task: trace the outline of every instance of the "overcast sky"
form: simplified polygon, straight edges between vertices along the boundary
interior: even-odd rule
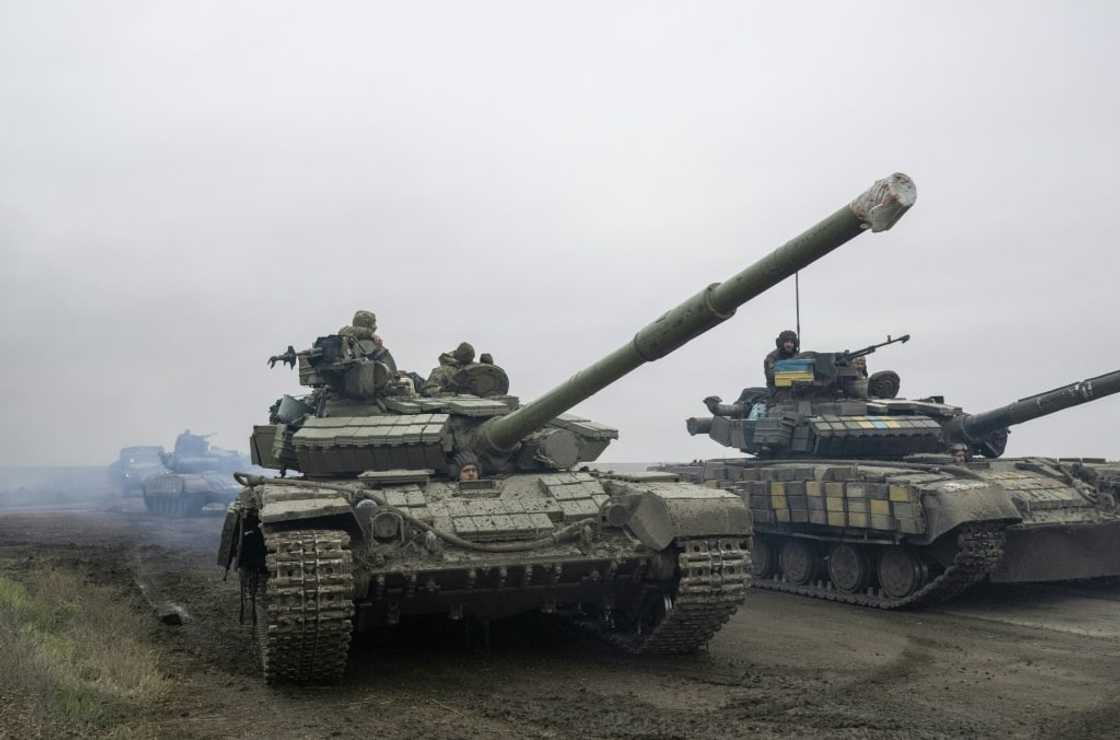
[[[513,392],[529,400],[629,339],[635,330],[708,283],[724,279],[841,206],[876,179],[898,169],[915,178],[919,203],[891,232],[862,236],[801,274],[804,348],[842,350],[910,331],[913,341],[873,355],[870,368],[899,370],[905,396],[940,395],[975,411],[1120,367],[1114,211],[1120,176],[1120,3],[684,3],[60,2],[40,0],[0,4],[0,376],[4,404],[0,464],[106,464],[124,444],[170,444],[181,429],[214,432],[219,445],[247,450],[247,435],[279,394],[299,391],[295,372],[265,367],[266,356],[338,329],[358,307],[373,310],[398,363],[426,374],[440,353],[466,338],[509,370]],[[792,280],[743,307],[732,320],[657,363],[645,366],[576,409],[622,431],[603,460],[669,460],[726,454],[713,441],[686,435],[683,418],[703,413],[701,398],[759,384],[761,358],[795,317]],[[1008,453],[1120,456],[1118,396],[1016,429]]]

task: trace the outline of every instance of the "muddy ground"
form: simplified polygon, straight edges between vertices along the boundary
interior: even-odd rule
[[[55,564],[88,572],[97,583],[134,592],[138,573],[157,595],[181,606],[190,617],[182,627],[163,626],[153,618],[147,639],[161,651],[161,668],[176,685],[170,697],[136,719],[161,737],[659,737],[664,738],[781,737],[1120,737],[1120,586],[1100,584],[982,589],[944,608],[910,613],[887,613],[754,591],[747,604],[700,655],[677,658],[634,658],[621,655],[539,616],[495,624],[488,652],[459,625],[441,620],[359,638],[343,686],[323,689],[269,689],[257,678],[255,660],[238,624],[238,588],[212,564],[220,519],[162,519],[143,513],[133,500],[85,510],[0,512],[0,557],[14,569],[35,569]]]

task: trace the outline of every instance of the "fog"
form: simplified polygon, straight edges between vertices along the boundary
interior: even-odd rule
[[[900,371],[903,395],[942,395],[976,411],[1120,367],[1113,211],[1120,174],[1119,4],[1111,3],[702,3],[448,3],[44,2],[0,6],[0,380],[4,401],[0,465],[101,464],[127,444],[171,444],[181,429],[215,433],[214,444],[241,449],[275,397],[299,391],[294,371],[266,368],[267,356],[339,329],[358,308],[373,310],[399,365],[426,374],[440,353],[467,339],[509,371],[513,393],[528,401],[629,339],[637,329],[708,283],[724,279],[841,206],[877,179],[899,169],[915,178],[919,202],[892,232],[862,236],[801,273],[803,349],[849,349],[908,331],[914,340],[872,355],[870,368]],[[710,440],[686,436],[683,419],[704,412],[700,398],[760,384],[762,357],[794,319],[793,284],[789,280],[739,310],[733,319],[663,360],[639,369],[576,410],[622,431],[604,461],[667,460],[727,454]],[[1120,456],[1115,430],[1120,396],[1016,428],[1008,453]]]

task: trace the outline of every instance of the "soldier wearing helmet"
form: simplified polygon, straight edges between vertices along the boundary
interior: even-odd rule
[[[384,345],[382,340],[376,333],[377,325],[376,316],[373,312],[364,310],[357,310],[350,325],[344,326],[339,330],[338,334],[344,337],[352,337],[356,344],[357,350],[363,357],[386,364],[394,374],[397,370],[395,362],[390,352]]]
[[[969,446],[963,443],[956,443],[951,445],[949,450],[954,464],[963,465],[969,461]]]
[[[777,361],[795,357],[799,350],[799,339],[797,333],[791,330],[784,330],[775,339],[776,349],[767,354],[764,360],[764,373],[768,389],[774,389],[774,366]]]
[[[432,370],[422,389],[424,395],[434,395],[452,390],[452,381],[457,371],[472,364],[475,358],[475,350],[471,344],[463,341],[453,350],[443,353],[439,357],[439,366]]]
[[[467,451],[463,451],[453,455],[450,472],[452,477],[456,480],[461,481],[474,481],[479,480],[481,473],[481,467],[478,457],[473,452]]]

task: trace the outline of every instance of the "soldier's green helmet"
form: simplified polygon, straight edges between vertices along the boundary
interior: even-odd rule
[[[364,310],[359,310],[355,312],[352,322],[352,326],[357,327],[363,327],[375,332],[377,327],[376,322],[376,315],[372,312]]]
[[[787,341],[792,341],[794,345],[794,351],[799,351],[799,337],[795,331],[787,329],[783,331],[776,337],[775,344],[778,349],[783,349],[783,344]]]

